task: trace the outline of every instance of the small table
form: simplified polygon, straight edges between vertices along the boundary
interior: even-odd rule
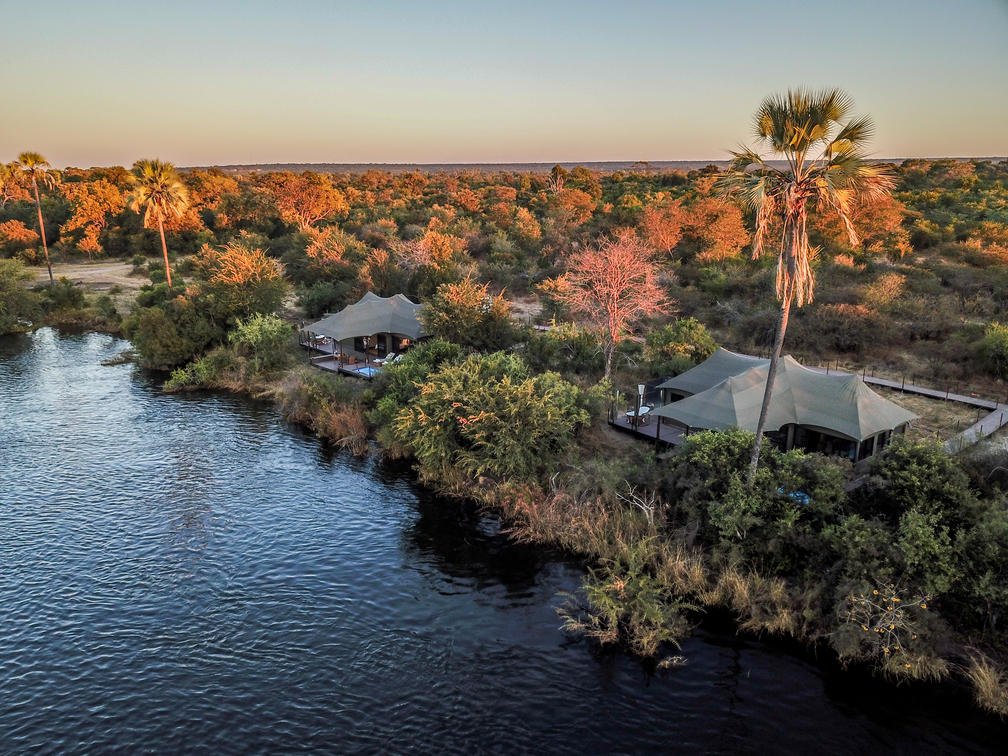
[[[632,425],[635,418],[637,418],[640,425],[647,425],[650,417],[650,413],[654,407],[645,404],[640,407],[639,413],[634,409],[627,410],[625,414],[628,425]]]

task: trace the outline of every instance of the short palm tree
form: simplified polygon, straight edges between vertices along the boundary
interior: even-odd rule
[[[59,180],[59,174],[41,154],[33,152],[24,152],[19,155],[16,164],[31,183],[36,204],[40,235],[43,245],[44,254],[51,286],[55,283],[50,261],[40,201],[39,183],[48,188],[53,187]]]
[[[750,485],[754,479],[774,383],[792,303],[800,307],[813,300],[815,280],[811,266],[807,224],[809,211],[822,215],[835,214],[843,221],[852,245],[857,243],[857,234],[849,218],[853,206],[870,204],[890,192],[894,179],[884,167],[869,163],[861,150],[874,129],[869,118],[848,119],[853,100],[844,92],[834,89],[817,92],[796,90],[766,98],[755,115],[755,135],[777,161],[786,160],[786,167],[773,166],[754,149],[745,148],[733,153],[734,159],[716,185],[722,192],[739,200],[745,210],[755,213],[753,257],[760,256],[771,227],[781,234],[776,277],[776,294],[781,306],[778,323],[748,474]]]
[[[132,211],[144,213],[143,220],[145,228],[153,228],[155,223],[159,231],[164,259],[168,287],[173,288],[164,230],[164,221],[170,216],[181,217],[189,205],[188,191],[179,178],[174,166],[169,163],[154,159],[137,161],[133,166],[131,178],[133,189],[127,200]]]

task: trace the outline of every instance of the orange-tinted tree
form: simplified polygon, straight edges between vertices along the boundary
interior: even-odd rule
[[[671,252],[679,242],[682,237],[682,231],[685,218],[685,214],[679,201],[670,201],[666,200],[658,204],[648,206],[643,210],[640,220],[640,231],[645,241],[656,250],[665,253]]]
[[[254,313],[266,314],[274,311],[281,303],[287,287],[284,277],[284,267],[280,262],[268,257],[262,249],[241,241],[232,241],[220,248],[204,245],[197,257],[197,264],[207,278],[204,293],[215,305],[215,309],[220,317],[230,320],[248,317]]]
[[[17,164],[6,164],[0,163],[0,207],[4,207],[8,202],[30,201],[30,195],[27,189],[23,184]]]
[[[77,248],[91,256],[102,251],[99,239],[101,233],[108,224],[109,216],[122,212],[125,207],[125,198],[117,186],[103,179],[93,181],[64,183],[60,190],[73,206],[73,214],[60,228],[61,235],[70,233],[77,230],[83,230],[83,235],[77,242]]]
[[[567,262],[567,270],[561,277],[550,282],[551,294],[568,307],[573,313],[583,315],[590,325],[601,333],[605,366],[604,378],[610,378],[615,349],[631,325],[643,318],[670,312],[674,305],[655,275],[655,251],[632,232],[624,232],[615,238],[605,240],[571,255]]]
[[[275,200],[281,219],[288,223],[296,224],[301,231],[305,231],[322,220],[335,215],[344,215],[350,208],[343,193],[334,187],[328,174],[306,173],[298,175],[290,173],[278,173],[267,177],[265,185]]]
[[[750,235],[745,225],[742,213],[737,204],[719,197],[702,197],[686,206],[682,231],[683,237],[682,241],[688,252],[695,254],[698,262],[705,263],[738,257],[750,240]]]
[[[8,220],[0,224],[0,251],[10,254],[35,247],[40,239],[37,232],[29,228],[19,220]]]

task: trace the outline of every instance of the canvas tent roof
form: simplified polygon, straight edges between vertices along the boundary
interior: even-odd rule
[[[766,426],[770,430],[776,430],[787,424],[796,424],[860,442],[882,431],[891,430],[917,418],[915,414],[875,393],[856,375],[828,375],[802,366],[789,356],[784,356],[779,363]],[[735,427],[756,431],[768,370],[767,363],[726,379],[711,388],[679,401],[663,406],[652,413],[686,428],[721,429]]]
[[[709,358],[692,369],[670,379],[659,385],[658,389],[669,390],[688,396],[696,394],[713,387],[732,376],[738,375],[756,366],[769,364],[768,359],[735,353],[719,347]]]
[[[414,340],[423,334],[418,316],[421,305],[415,304],[402,294],[397,294],[391,297],[383,298],[369,291],[356,303],[348,306],[336,314],[330,315],[308,326],[306,330],[341,341],[347,339],[381,333],[390,333],[401,334]]]

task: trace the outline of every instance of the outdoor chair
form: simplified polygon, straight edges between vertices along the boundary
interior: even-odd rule
[[[390,363],[395,361],[398,357],[397,353],[393,352],[387,354],[384,358],[377,358],[373,360],[374,364],[380,366]]]
[[[638,425],[647,425],[649,422],[650,414],[653,409],[653,405],[642,404],[639,412],[639,416],[636,408],[628,409],[625,414],[628,425],[633,425],[635,418],[638,418]]]

